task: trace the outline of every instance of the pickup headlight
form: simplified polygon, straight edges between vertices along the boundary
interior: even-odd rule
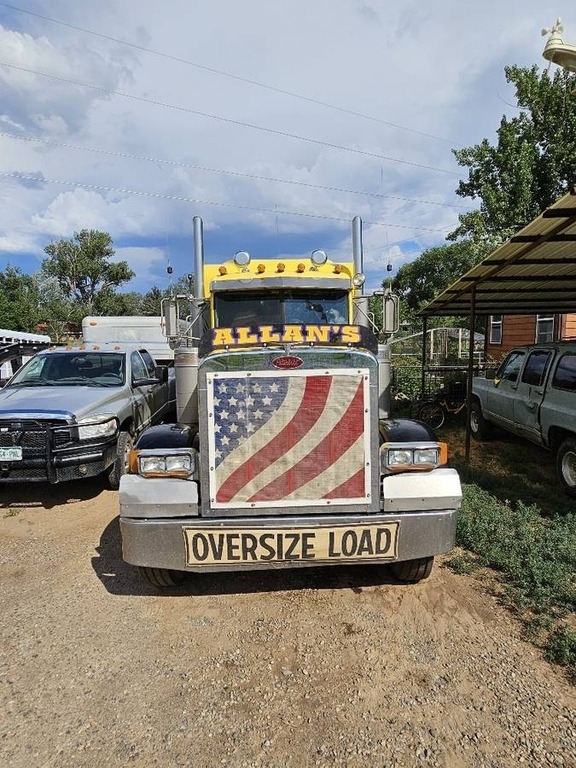
[[[90,440],[113,436],[117,433],[118,425],[116,418],[109,414],[92,417],[88,417],[78,422],[78,435],[80,440]]]
[[[189,447],[184,449],[160,449],[134,450],[131,455],[131,471],[145,477],[178,477],[189,478],[195,473],[197,465],[197,452]]]
[[[381,466],[381,472],[386,473],[413,470],[429,470],[447,464],[447,445],[443,443],[433,443],[417,445],[404,443],[389,443],[381,446],[380,450]]]

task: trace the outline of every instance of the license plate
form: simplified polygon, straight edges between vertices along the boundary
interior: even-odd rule
[[[186,561],[189,566],[229,565],[255,563],[270,564],[302,561],[323,563],[336,561],[387,560],[396,558],[399,522],[376,525],[336,526],[329,528],[266,528],[230,527],[206,528],[182,527],[186,546]]]
[[[22,448],[18,446],[16,447],[6,447],[0,448],[0,460],[7,461],[15,461],[22,460]]]

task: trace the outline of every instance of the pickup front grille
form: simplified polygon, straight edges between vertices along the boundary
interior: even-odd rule
[[[38,458],[46,455],[47,445],[50,439],[52,448],[62,448],[73,445],[76,429],[62,420],[22,420],[20,421],[0,421],[0,448],[6,448],[19,446],[23,449],[23,458]]]

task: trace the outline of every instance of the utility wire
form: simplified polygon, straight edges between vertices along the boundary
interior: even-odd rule
[[[391,127],[446,143],[462,146],[459,142],[455,142],[445,138],[387,121],[349,109],[294,92],[201,64],[161,51],[130,42],[126,40],[97,32],[2,2],[0,2],[0,6],[25,14],[77,31],[129,47],[202,70],[207,72],[255,86],[330,109]]]
[[[38,75],[53,80],[84,88],[92,89],[106,94],[119,96],[136,101],[166,108],[211,119],[246,128],[331,148],[381,160],[398,163],[422,169],[458,176],[457,172],[435,167],[397,158],[390,157],[347,146],[340,145],[275,129],[265,127],[205,112],[141,97],[131,94],[113,90],[92,84],[81,83],[73,80],[23,67],[7,62],[0,62],[0,65],[31,74]]]
[[[467,206],[420,199],[416,199],[380,193],[314,184],[307,182],[265,176],[223,169],[213,168],[196,164],[170,160],[154,157],[143,156],[95,147],[90,147],[34,137],[20,136],[7,132],[0,131],[0,136],[20,141],[41,143],[45,145],[96,153],[116,157],[147,162],[155,164],[162,164],[174,167],[199,170],[214,173],[262,181],[286,184],[326,191],[346,193],[377,198],[389,198],[405,202],[441,206],[451,208],[467,208]]]
[[[245,206],[217,201],[212,201],[167,194],[133,190],[100,185],[52,179],[37,175],[18,172],[0,172],[0,178],[12,178],[36,182],[42,184],[46,183],[78,187],[98,191],[112,192],[166,200],[231,208],[275,215],[293,216],[349,223],[350,218],[337,217],[293,211],[270,209],[251,206]],[[367,221],[364,223],[371,226],[386,227],[436,233],[445,231],[445,229],[437,229]]]

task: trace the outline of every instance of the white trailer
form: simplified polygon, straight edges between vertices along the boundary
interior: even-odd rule
[[[149,351],[159,364],[168,364],[174,361],[174,351],[171,347],[166,336],[164,318],[160,316],[85,316],[82,322],[82,333],[83,341],[87,343],[98,343],[111,342],[132,343],[141,345]]]

